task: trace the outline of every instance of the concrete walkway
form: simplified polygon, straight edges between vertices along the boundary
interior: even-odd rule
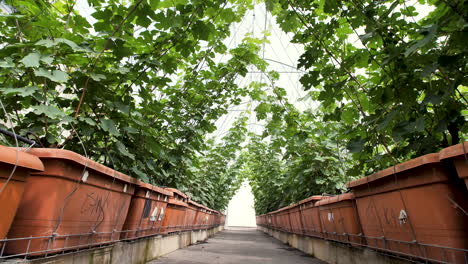
[[[236,228],[230,227],[211,238],[206,242],[175,251],[154,261],[149,263],[153,264],[202,264],[206,263],[213,264],[236,264],[240,263],[244,264],[262,264],[266,263],[279,264],[289,263],[302,264],[323,264],[324,262],[320,261],[286,245],[279,241],[253,228]]]

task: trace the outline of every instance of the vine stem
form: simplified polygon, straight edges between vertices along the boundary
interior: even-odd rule
[[[71,15],[72,12],[76,3],[76,1],[73,1],[72,5],[70,6],[69,7],[69,11],[67,15],[66,23],[64,29],[67,30],[68,28],[69,23]]]

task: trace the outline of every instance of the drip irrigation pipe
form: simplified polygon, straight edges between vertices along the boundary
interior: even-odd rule
[[[16,137],[18,140],[31,145],[34,147],[42,147],[34,141],[24,137],[16,134],[7,130],[3,129],[0,128],[0,133],[4,134],[4,135],[12,137]]]

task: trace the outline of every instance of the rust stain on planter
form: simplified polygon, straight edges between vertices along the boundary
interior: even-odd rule
[[[43,171],[44,167],[41,161],[35,156],[25,153],[19,149],[11,148],[0,145],[0,189],[4,189],[0,195],[0,203],[1,207],[0,214],[0,239],[4,239],[6,237],[16,213],[22,197],[24,189],[24,184],[30,172],[39,171]],[[5,185],[15,166],[15,163],[17,166],[8,183]]]
[[[160,233],[167,206],[168,198],[172,193],[164,189],[139,181],[138,180],[136,187],[135,192],[132,198],[129,209],[120,238],[123,239],[131,239],[154,235]]]
[[[9,254],[19,254],[28,251],[32,255],[41,255],[60,251],[64,248],[74,247],[75,249],[94,244],[102,244],[117,240],[119,235],[116,231],[120,231],[124,223],[134,188],[135,179],[100,164],[71,151],[56,149],[30,149],[30,153],[40,158],[44,165],[44,172],[32,173],[26,181],[24,195],[7,238],[16,238],[49,236],[53,238],[44,238],[32,239],[28,245],[28,240],[8,242],[4,251]]]
[[[458,263],[464,261],[463,253],[420,245],[419,243],[430,244],[463,249],[468,247],[468,217],[458,208],[454,207],[451,201],[455,201],[466,209],[467,201],[462,189],[453,184],[453,177],[439,160],[439,154],[428,154],[378,172],[347,184],[355,194],[358,211],[364,235],[368,237],[367,242],[369,246],[437,260]],[[407,243],[400,243],[396,241],[402,241]]]

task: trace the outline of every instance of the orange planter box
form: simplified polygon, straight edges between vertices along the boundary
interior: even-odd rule
[[[209,208],[207,208],[207,213],[206,217],[207,219],[206,223],[205,228],[210,228],[214,225],[215,217],[215,211]]]
[[[220,226],[221,224],[223,214],[219,211],[217,211],[216,217],[215,226]]]
[[[221,217],[222,216],[221,212],[220,212],[216,210],[214,210],[214,222],[213,227],[216,227],[220,225]]]
[[[355,244],[361,244],[361,240],[359,236],[361,230],[354,200],[354,194],[349,193],[339,195],[326,198],[319,201],[314,204],[319,207],[319,211],[323,235],[323,237],[333,240]]]
[[[184,230],[185,221],[185,217],[188,205],[187,203],[188,199],[187,195],[176,189],[172,188],[167,188],[165,189],[173,194],[169,196],[167,207],[167,212],[162,225],[162,233],[168,233],[179,232]]]
[[[266,213],[268,214],[264,215],[263,225],[270,227],[270,228],[273,227],[273,219],[274,219],[272,214],[270,213]]]
[[[135,191],[130,204],[130,208],[120,238],[123,239],[132,239],[159,234],[161,231],[162,224],[166,210],[168,198],[172,193],[162,188],[157,187],[153,185],[138,181]]]
[[[25,182],[31,171],[32,172],[43,171],[44,167],[41,161],[35,156],[26,153],[18,149],[11,148],[0,145],[0,190],[3,190],[0,194],[0,240],[5,238],[9,230],[18,208],[23,194]],[[16,163],[17,165],[15,171],[13,172]],[[0,242],[0,247],[3,245]]]
[[[274,215],[275,213],[276,223],[276,228],[278,228],[278,229],[286,232],[290,232],[291,230],[291,225],[289,216],[288,212],[287,207],[283,207],[278,210],[273,212]]]
[[[290,206],[289,206],[287,210],[289,215],[289,221],[291,225],[291,227],[290,232],[298,234],[302,234],[304,229],[302,220],[301,211],[299,207],[299,205],[295,204]]]
[[[203,228],[203,224],[206,218],[206,207],[191,200],[189,200],[189,206],[188,211],[191,211],[186,219],[186,225],[190,225],[192,230],[193,229],[201,229]]]
[[[17,254],[40,255],[112,242],[119,239],[119,232],[123,226],[134,189],[134,179],[128,176],[111,169],[71,151],[56,149],[39,149],[30,149],[29,153],[39,157],[45,168],[44,172],[31,173],[26,182],[23,197],[8,235],[8,239],[17,238],[33,238],[25,240],[10,241],[6,243],[5,250],[6,254]]]
[[[220,223],[221,226],[225,226],[225,223],[226,217],[223,213],[221,216]]]
[[[465,143],[455,145],[444,149],[440,153],[440,159],[446,161],[444,160],[448,160],[452,161],[456,169],[457,174],[459,178],[464,179],[465,184],[468,190],[468,142],[463,142]]]
[[[457,179],[439,160],[439,154],[429,154],[408,161],[347,184],[354,192],[364,235],[367,237],[367,244],[372,247],[422,258],[453,263],[464,263],[464,257],[462,252],[434,247],[429,245],[466,249],[468,245],[468,216],[461,210],[453,205],[458,204],[468,210],[465,189],[451,183]]]
[[[199,229],[203,229],[206,227],[206,223],[208,219],[208,215],[207,212],[206,207],[200,207],[198,211],[196,216],[195,223],[195,228]]]
[[[197,214],[199,210],[199,204],[189,199],[185,217],[184,222],[184,229],[186,230],[190,230],[194,229],[196,224],[196,220]]]
[[[275,218],[274,214],[273,214],[270,212],[266,214],[265,221],[266,221],[265,225],[272,228],[276,228],[275,223]]]
[[[211,209],[207,207],[205,207],[202,211],[202,220],[201,225],[202,229],[208,229],[210,225],[211,219]]]
[[[325,196],[315,195],[310,197],[299,202],[298,203],[301,213],[301,218],[303,226],[303,233],[306,235],[313,236],[322,237],[322,229],[320,219],[319,208],[315,204],[319,201],[327,197]]]
[[[280,219],[279,210],[277,210],[270,213],[272,217],[272,227],[279,230],[285,230],[285,228],[281,222]]]
[[[265,225],[264,216],[265,215],[259,215],[261,216],[256,216],[256,225],[259,226],[263,226]]]

